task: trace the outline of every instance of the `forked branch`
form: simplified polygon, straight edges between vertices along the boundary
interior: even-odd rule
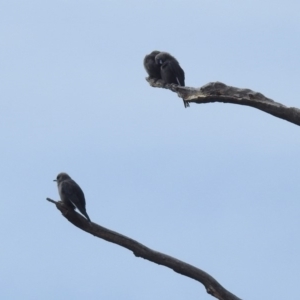
[[[158,80],[151,78],[146,78],[146,79],[152,87],[165,88],[177,93],[179,97],[190,103],[195,103],[200,104],[218,102],[236,104],[250,106],[258,109],[277,117],[298,125],[300,125],[300,109],[292,107],[287,107],[266,97],[262,94],[248,89],[242,89],[226,85],[220,82],[211,82],[199,88],[184,87],[173,84],[165,84],[162,80]]]
[[[107,241],[119,245],[132,251],[136,257],[141,257],[155,263],[168,267],[178,273],[191,278],[203,284],[209,294],[220,300],[242,300],[231,293],[219,284],[215,279],[205,272],[191,265],[165,254],[153,250],[132,239],[118,233],[105,228],[93,222],[88,222],[85,218],[75,211],[68,208],[60,201],[57,202],[51,199],[47,198],[47,200],[55,204],[57,208],[69,222],[81,229],[91,234]]]

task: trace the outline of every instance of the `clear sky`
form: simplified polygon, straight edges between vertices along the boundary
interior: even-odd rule
[[[29,300],[102,299],[116,300],[191,299],[212,299],[200,283],[133,255],[130,251],[92,236],[72,226],[46,198],[59,199],[56,185],[53,181],[59,172],[66,171],[82,188],[86,197],[88,214],[94,222],[137,240],[151,248],[176,257],[209,273],[231,292],[244,299],[299,300],[300,256],[300,164],[299,159],[300,127],[249,107],[226,104],[191,104],[190,108],[184,109],[182,100],[170,91],[150,87],[145,80],[146,73],[143,67],[143,57],[153,50],[168,51],[176,57],[185,71],[187,86],[199,87],[209,82],[220,81],[230,85],[252,89],[288,106],[300,107],[299,89],[300,67],[300,1],[199,1],[10,1],[0,1],[0,116],[1,158],[0,179],[1,183],[0,250],[0,298]]]

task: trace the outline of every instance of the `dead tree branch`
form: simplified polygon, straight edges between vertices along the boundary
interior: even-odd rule
[[[258,109],[277,117],[298,125],[300,125],[300,109],[292,107],[287,107],[266,97],[262,94],[248,89],[242,89],[226,85],[220,82],[211,82],[199,88],[185,87],[179,86],[175,84],[166,84],[161,80],[156,80],[152,78],[146,78],[146,79],[152,87],[165,88],[177,93],[179,97],[190,103],[196,103],[198,104],[218,102],[236,104],[250,106]]]
[[[191,278],[201,283],[205,286],[207,293],[220,300],[242,300],[231,293],[219,284],[215,279],[205,272],[191,265],[165,254],[153,250],[132,239],[118,233],[105,228],[93,222],[89,222],[85,218],[75,211],[68,208],[60,201],[57,202],[51,199],[47,198],[47,200],[55,204],[57,208],[69,222],[81,229],[93,235],[126,248],[132,251],[136,257],[141,257],[155,263],[168,267],[178,273]]]

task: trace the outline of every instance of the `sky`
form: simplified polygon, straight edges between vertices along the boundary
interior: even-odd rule
[[[136,257],[128,250],[85,233],[68,222],[47,198],[60,200],[54,180],[59,172],[67,172],[81,187],[85,194],[88,213],[92,221],[138,241],[146,246],[184,261],[207,272],[232,293],[243,299],[299,299],[298,289],[300,274],[300,210],[299,163],[300,131],[298,126],[250,107],[219,103],[209,104],[193,104],[185,110],[181,99],[170,91],[151,87],[144,79],[147,75],[143,67],[143,57],[154,50],[167,51],[176,57],[185,71],[186,86],[197,87],[216,81],[241,88],[249,88],[285,105],[299,108],[300,44],[299,1],[229,1],[170,0],[150,1],[17,1],[0,1],[0,112],[1,162],[0,175],[2,199],[0,203],[0,298],[29,300],[70,299],[144,299],[213,299],[199,282],[178,274],[167,268]]]

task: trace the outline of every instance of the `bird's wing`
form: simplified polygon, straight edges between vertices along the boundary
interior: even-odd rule
[[[185,86],[185,77],[183,69],[180,66],[176,61],[170,61],[169,63],[170,69],[171,69],[173,73],[176,77],[178,84],[178,85]]]
[[[85,199],[84,194],[80,187],[77,184],[77,183],[72,180],[66,180],[61,183],[62,184],[61,189],[62,192],[68,199],[70,201],[78,208],[85,205]]]

